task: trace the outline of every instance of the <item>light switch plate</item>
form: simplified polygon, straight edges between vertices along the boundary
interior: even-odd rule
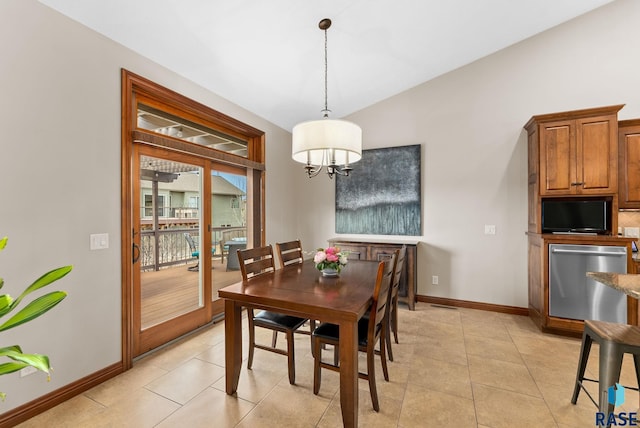
[[[93,250],[105,249],[109,248],[109,236],[106,232],[102,234],[90,234],[90,249]]]

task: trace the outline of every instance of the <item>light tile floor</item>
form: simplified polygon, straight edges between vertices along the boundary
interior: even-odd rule
[[[399,335],[400,343],[393,346],[395,361],[389,363],[390,382],[384,382],[379,363],[376,372],[381,412],[373,411],[366,381],[360,380],[360,427],[476,427],[480,428],[519,427],[587,427],[595,425],[595,407],[583,392],[575,406],[570,403],[580,347],[580,340],[539,333],[528,317],[459,308],[446,308],[420,303],[413,312],[401,307]],[[24,423],[19,427],[253,427],[341,427],[338,373],[322,370],[322,384],[318,397],[312,393],[313,381],[309,336],[296,335],[296,386],[288,384],[286,357],[256,349],[253,370],[242,369],[237,397],[227,396],[224,391],[224,327],[219,323],[191,335],[136,362],[132,369]],[[626,355],[621,379],[623,384],[636,385],[632,358]],[[638,392],[626,390],[626,402],[619,411],[638,411]],[[593,347],[588,368],[590,377],[597,378],[597,345]],[[271,336],[270,331],[258,336],[268,344]],[[363,371],[367,366],[361,355],[360,364]],[[286,343],[282,336],[278,342],[281,347]],[[332,351],[324,351],[330,360]],[[595,394],[594,384],[590,391]]]

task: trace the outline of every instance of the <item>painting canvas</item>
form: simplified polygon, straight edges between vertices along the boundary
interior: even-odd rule
[[[353,169],[349,177],[338,176],[336,180],[336,233],[421,236],[421,145],[412,145],[378,149],[364,150],[360,161],[351,165]]]

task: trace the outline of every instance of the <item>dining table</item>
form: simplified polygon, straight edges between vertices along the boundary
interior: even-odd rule
[[[379,262],[350,260],[337,277],[327,277],[317,270],[312,260],[307,260],[300,264],[295,264],[230,285],[219,290],[219,296],[225,300],[225,357],[226,393],[230,395],[235,394],[238,387],[242,361],[242,328],[241,324],[243,307],[249,307],[332,323],[339,326],[340,402],[344,427],[358,427],[358,321],[365,313],[373,301],[373,294]]]

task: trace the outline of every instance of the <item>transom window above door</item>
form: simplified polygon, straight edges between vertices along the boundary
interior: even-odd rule
[[[246,158],[248,157],[248,142],[239,138],[225,134],[221,132],[170,114],[139,102],[137,114],[137,128],[149,131],[159,134],[179,139]]]

